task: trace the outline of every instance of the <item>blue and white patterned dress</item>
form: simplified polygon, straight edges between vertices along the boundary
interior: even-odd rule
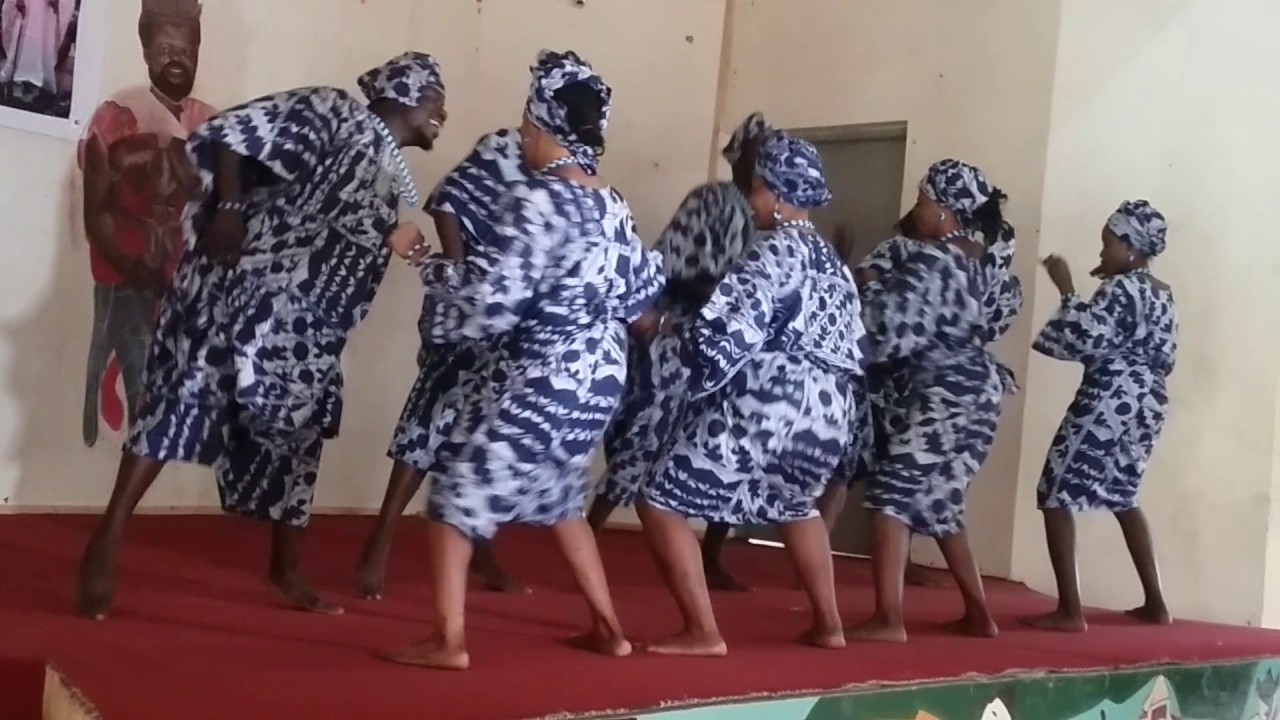
[[[587,493],[589,462],[621,397],[626,371],[626,325],[638,319],[656,300],[663,288],[660,261],[642,246],[628,205],[615,191],[591,189],[560,178],[540,175],[511,186],[496,233],[502,250],[495,262],[433,260],[422,268],[431,281],[423,328],[432,342],[490,342],[501,337],[497,352],[488,353],[471,377],[443,398],[429,473],[431,486],[428,515],[476,540],[491,538],[503,523],[549,525],[581,516]]]
[[[644,496],[654,505],[689,517],[730,524],[790,522],[816,517],[815,502],[831,479],[849,441],[851,384],[861,381],[864,337],[858,295],[846,266],[828,243],[810,228],[788,226],[758,235],[695,318],[679,331],[678,361],[684,371],[681,386],[696,406],[682,417],[671,449],[659,462],[655,477],[643,487]],[[673,383],[676,372],[664,375]]]
[[[457,218],[466,255],[492,262],[494,257],[496,215],[501,201],[511,184],[528,177],[522,161],[518,129],[503,129],[482,137],[468,156],[443,179],[427,200],[428,213],[446,213]],[[388,456],[426,472],[430,466],[431,426],[440,398],[477,367],[480,353],[486,352],[486,346],[471,342],[431,345],[425,334],[418,358],[419,373],[406,401],[392,438]],[[425,300],[419,324],[424,327],[430,323],[429,296]]]
[[[204,200],[191,203],[184,222],[188,248],[162,306],[146,366],[144,398],[127,449],[143,457],[213,465],[224,510],[300,526],[308,521],[323,439],[338,434],[342,405],[341,355],[349,333],[365,316],[390,260],[385,241],[397,223],[399,200],[415,194],[398,146],[383,122],[347,92],[330,88],[307,88],[261,98],[219,114],[191,135],[187,148],[204,184]],[[247,229],[239,264],[229,267],[209,258],[198,239],[212,212],[215,155],[220,146],[242,157]]]
[[[599,494],[619,508],[631,505],[641,484],[649,479],[683,413],[686,399],[684,388],[679,385],[680,369],[676,338],[661,335],[648,344],[632,340],[628,356],[627,379],[624,394],[604,439],[608,466]],[[654,248],[662,257],[667,286],[659,307],[674,323],[686,320],[698,311],[704,298],[696,297],[704,287],[712,291],[754,234],[750,207],[746,198],[732,182],[700,185],[686,196]],[[677,372],[676,379],[667,380],[662,373]],[[658,387],[668,388],[668,392],[658,393]]]
[[[864,319],[871,338],[873,362],[908,361],[893,376],[892,395],[884,406],[886,431],[874,475],[867,484],[866,506],[905,523],[914,533],[943,538],[962,531],[966,490],[990,451],[997,427],[1002,397],[1008,390],[999,364],[986,346],[992,331],[984,300],[1004,284],[1005,276],[987,254],[972,259],[953,244],[944,241],[938,244],[919,243],[909,257],[886,277],[863,288]]]
[[[1040,509],[1127,511],[1137,507],[1136,495],[1155,443],[1162,432],[1167,410],[1166,378],[1174,369],[1178,323],[1172,290],[1144,269],[1105,279],[1088,302],[1073,294],[1068,295],[1032,345],[1037,352],[1061,360],[1084,364],[1082,383],[1051,444],[1037,492]]]

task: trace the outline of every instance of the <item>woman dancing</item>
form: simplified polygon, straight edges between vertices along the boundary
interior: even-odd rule
[[[1128,614],[1143,621],[1165,625],[1173,621],[1163,597],[1151,532],[1136,498],[1150,457],[1165,423],[1168,401],[1166,380],[1174,368],[1178,322],[1171,288],[1151,274],[1149,263],[1165,250],[1167,226],[1164,216],[1144,199],[1121,204],[1103,228],[1099,266],[1091,274],[1104,280],[1087,303],[1076,292],[1070,270],[1062,257],[1050,256],[1043,265],[1062,297],[1061,305],[1037,337],[1032,348],[1048,357],[1085,365],[1081,385],[1054,438],[1045,463],[1037,493],[1060,599],[1056,611],[1027,621],[1036,628],[1083,633],[1087,628],[1081,603],[1075,552],[1075,512],[1103,510],[1116,516],[1145,593],[1145,603]]]
[[[491,538],[500,525],[514,522],[551,526],[590,608],[591,628],[577,640],[592,651],[619,657],[632,651],[615,613],[592,530],[583,518],[589,462],[621,395],[625,377],[626,325],[641,320],[663,289],[660,261],[643,248],[626,201],[592,173],[603,148],[612,90],[576,54],[543,51],[532,69],[533,82],[521,131],[522,155],[532,177],[512,185],[496,232],[502,250],[492,264],[470,255],[464,261],[430,260],[422,269],[430,277],[423,331],[435,342],[488,341],[502,336],[502,348],[443,399],[451,417],[443,417],[430,468],[429,528],[436,622],[431,638],[383,656],[393,662],[442,669],[465,669],[470,663],[463,630],[467,567],[474,541]]]
[[[904,362],[892,388],[897,401],[885,406],[889,433],[867,488],[866,506],[873,511],[872,531],[876,608],[873,618],[854,632],[857,639],[902,642],[907,639],[902,612],[903,579],[911,533],[935,537],[965,601],[965,615],[955,628],[975,636],[994,637],[998,631],[986,605],[980,574],[964,531],[963,519],[968,485],[985,460],[995,436],[1003,394],[1011,391],[1010,378],[986,347],[994,332],[992,307],[1005,308],[1015,300],[996,301],[996,296],[1012,286],[1004,260],[983,243],[1004,242],[1012,248],[1012,228],[1003,221],[1001,205],[1005,194],[990,184],[976,167],[948,159],[932,165],[922,182],[912,217],[921,242],[901,265],[884,278],[868,267],[858,272],[874,362]]]
[[[674,319],[693,315],[705,302],[755,232],[747,196],[750,192],[759,142],[772,131],[760,113],[754,113],[740,124],[721,153],[731,166],[733,182],[706,184],[692,190],[681,204],[655,247],[663,255],[667,286],[662,306]],[[649,477],[683,407],[684,388],[675,388],[672,396],[658,398],[655,389],[661,381],[652,377],[651,347],[645,340],[633,340],[629,354],[627,384],[619,410],[606,433],[605,446],[608,468],[600,492],[594,500],[587,520],[599,531],[615,508],[631,506],[641,483]],[[742,592],[750,589],[725,570],[720,556],[732,526],[715,522],[708,524],[702,545],[703,569],[710,589]],[[671,348],[652,349],[659,353]]]
[[[402,410],[388,453],[394,463],[377,522],[362,551],[357,572],[357,593],[367,599],[380,599],[384,591],[386,567],[395,526],[419,487],[431,464],[430,429],[441,398],[480,362],[478,354],[493,351],[479,344],[431,345],[425,337],[418,358],[419,373]],[[521,161],[519,131],[513,128],[500,130],[482,137],[469,155],[444,178],[428,199],[426,209],[433,218],[445,256],[458,261],[471,254],[491,261],[496,251],[495,230],[497,207],[510,186],[528,176]],[[527,588],[507,575],[499,566],[491,542],[477,542],[470,567],[487,589],[499,592],[527,592]],[[424,305],[422,322],[429,320],[429,307]]]
[[[695,317],[682,324],[665,324],[678,341],[676,352],[683,372],[661,373],[665,378],[678,378],[695,407],[682,418],[671,450],[660,460],[654,478],[643,486],[638,506],[643,526],[685,623],[682,633],[648,648],[653,653],[722,657],[728,648],[717,626],[689,517],[730,524],[777,523],[813,607],[813,623],[801,641],[825,648],[844,647],[844,635],[837,609],[828,534],[814,504],[835,471],[848,439],[850,386],[862,373],[864,335],[857,292],[842,260],[814,228],[808,212],[831,201],[817,149],[803,141],[775,131],[759,149],[750,202],[759,233]]]
[[[444,89],[437,63],[428,54],[408,53],[362,75],[358,84],[370,102],[367,107],[337,88],[306,88],[262,98],[215,116],[192,135],[187,148],[202,181],[204,197],[189,205],[184,231],[188,247],[162,305],[145,368],[145,388],[107,510],[83,555],[77,600],[81,614],[101,619],[112,602],[117,554],[127,518],[169,460],[212,466],[224,510],[273,522],[269,579],[291,606],[313,612],[340,613],[342,609],[322,601],[301,575],[300,548],[309,519],[323,441],[337,435],[342,405],[341,355],[351,330],[362,320],[385,273],[391,248],[407,256],[417,228],[396,230],[399,203],[418,205],[417,193],[400,147],[431,148],[445,120]]]

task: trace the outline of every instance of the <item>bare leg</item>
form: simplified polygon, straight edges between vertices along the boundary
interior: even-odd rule
[[[480,580],[483,588],[491,592],[517,594],[529,594],[532,590],[508,574],[499,564],[491,540],[476,541],[470,565],[470,572]]]
[[[910,532],[904,523],[881,512],[874,512],[872,519],[872,564],[876,595],[876,611],[869,621],[851,630],[851,639],[878,642],[905,642],[907,638],[903,617],[903,578],[909,548]]]
[[[558,523],[553,529],[562,554],[573,570],[576,582],[588,602],[591,618],[591,629],[574,639],[576,644],[597,653],[615,657],[622,657],[631,654],[632,647],[625,637],[612,602],[605,573],[592,529],[584,519],[575,519]]]
[[[705,574],[699,566],[699,552],[696,536],[686,519],[672,512],[654,507],[642,498],[637,506],[647,540],[680,610],[684,623],[683,631],[672,638],[645,648],[649,653],[719,657],[727,654],[727,647],[718,629],[711,604]]]
[[[948,537],[938,539],[938,544],[961,593],[964,600],[965,614],[960,620],[949,625],[951,629],[959,633],[976,637],[993,638],[997,636],[998,629],[989,611],[986,601],[980,573],[965,532],[962,531]]]
[[[701,554],[706,583],[710,589],[732,592],[748,592],[752,588],[740,582],[723,567],[722,560],[722,553],[723,547],[732,528],[729,524],[721,523],[708,523],[701,548]]]
[[[821,518],[827,529],[828,534],[833,531],[840,514],[846,503],[848,492],[848,484],[842,480],[834,480],[826,486],[824,493],[817,500],[817,505]]]
[[[617,508],[616,504],[602,496],[596,496],[593,501],[587,516],[587,522],[594,532],[602,530],[612,513]]]
[[[1042,615],[1025,619],[1026,624],[1039,629],[1077,633],[1085,632],[1087,628],[1080,597],[1076,552],[1076,534],[1074,517],[1071,511],[1066,509],[1044,509],[1043,514],[1048,550],[1056,581],[1059,601],[1055,611]]]
[[[1115,514],[1120,526],[1143,588],[1145,599],[1143,606],[1130,610],[1126,614],[1147,623],[1162,625],[1172,624],[1172,618],[1163,595],[1153,541],[1145,515],[1139,507],[1132,510],[1121,512]]]
[[[166,463],[125,451],[122,455],[114,488],[107,507],[83,554],[78,575],[77,606],[79,614],[92,619],[104,619],[114,599],[117,558],[126,522],[147,490]]]
[[[779,524],[779,531],[811,603],[813,616],[813,626],[800,638],[803,643],[823,648],[836,649],[845,647],[844,631],[838,610],[834,585],[834,571],[828,534],[829,530],[820,517],[801,521]]]
[[[395,461],[375,526],[362,550],[357,570],[357,594],[362,598],[376,600],[381,599],[384,591],[386,566],[396,524],[423,481],[424,474],[408,463]]]
[[[396,663],[445,670],[465,670],[470,666],[465,640],[465,606],[467,583],[467,570],[472,553],[472,542],[455,528],[436,521],[429,521],[428,530],[430,545],[432,584],[434,589],[435,622],[432,635],[427,639],[398,650],[378,654],[384,659]]]
[[[290,525],[276,520],[272,525],[272,541],[269,577],[271,583],[291,607],[304,611],[332,615],[339,615],[343,613],[343,607],[324,602],[301,574],[301,548],[306,527]]]
[[[950,587],[949,578],[942,573],[909,560],[904,577],[906,585],[911,586],[937,588]]]

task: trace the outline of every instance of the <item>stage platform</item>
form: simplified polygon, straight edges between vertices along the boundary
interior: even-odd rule
[[[498,538],[498,553],[535,591],[526,597],[474,593],[469,608],[472,671],[443,674],[387,665],[370,652],[426,635],[429,599],[421,524],[407,518],[395,547],[385,601],[360,601],[351,592],[355,557],[372,518],[317,517],[306,558],[315,583],[348,609],[342,617],[322,617],[281,609],[262,580],[269,532],[262,524],[215,516],[141,516],[129,530],[115,615],[102,623],[72,616],[72,572],[92,521],[80,516],[0,515],[0,719],[98,717],[108,720],[247,718],[437,718],[451,720],[606,717],[664,720],[837,720],[1002,720],[1006,717],[1033,720],[1277,720],[1276,691],[1280,684],[1280,632],[1189,623],[1163,628],[1141,626],[1113,613],[1094,613],[1088,635],[1066,636],[1020,628],[1015,618],[1051,607],[1052,601],[1015,584],[991,582],[988,591],[1003,634],[989,641],[944,635],[936,626],[960,614],[955,591],[911,588],[908,595],[911,642],[903,646],[851,645],[846,651],[820,651],[791,644],[808,622],[784,554],[769,548],[734,546],[726,561],[759,590],[745,594],[716,594],[716,609],[731,650],[727,659],[601,658],[569,648],[563,640],[581,628],[584,608],[547,532],[512,527]],[[677,629],[677,615],[638,533],[613,532],[602,538],[602,550],[622,620],[635,640],[658,638]],[[837,563],[842,612],[852,622],[871,611],[866,564],[850,560]]]

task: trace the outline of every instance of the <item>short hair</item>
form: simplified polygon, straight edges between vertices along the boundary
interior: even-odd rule
[[[140,41],[145,44],[155,27],[161,25],[175,25],[192,28],[199,38],[202,9],[201,0],[142,0],[142,7],[138,23],[138,30]]]

